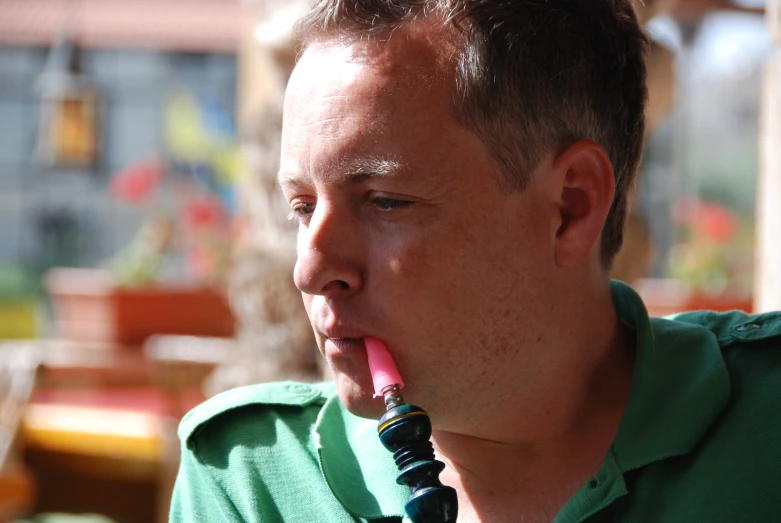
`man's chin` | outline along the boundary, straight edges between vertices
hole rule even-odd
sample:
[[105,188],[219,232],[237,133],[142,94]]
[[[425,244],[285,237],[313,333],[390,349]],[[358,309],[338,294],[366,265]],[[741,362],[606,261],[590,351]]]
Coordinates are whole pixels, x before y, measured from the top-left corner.
[[373,389],[371,384],[358,383],[350,377],[343,374],[336,374],[335,381],[338,395],[341,401],[348,411],[354,415],[364,418],[377,420],[382,416],[385,411],[384,400],[380,397],[373,397]]

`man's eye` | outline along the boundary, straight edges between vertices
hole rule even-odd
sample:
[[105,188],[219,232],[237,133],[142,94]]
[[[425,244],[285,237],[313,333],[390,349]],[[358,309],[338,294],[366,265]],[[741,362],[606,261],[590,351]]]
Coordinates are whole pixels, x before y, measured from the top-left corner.
[[315,204],[306,202],[298,202],[293,205],[291,213],[288,215],[288,219],[291,220],[295,219],[299,221],[299,222],[304,221],[314,212]]
[[383,211],[390,211],[408,207],[414,203],[406,200],[402,200],[387,198],[372,198],[372,204],[376,207]]

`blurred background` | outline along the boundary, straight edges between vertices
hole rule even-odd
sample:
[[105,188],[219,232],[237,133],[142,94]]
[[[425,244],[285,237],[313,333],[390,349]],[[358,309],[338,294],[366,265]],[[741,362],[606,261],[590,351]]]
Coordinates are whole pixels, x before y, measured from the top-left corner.
[[[290,276],[295,255],[294,232],[275,182],[284,85],[296,59],[291,24],[309,7],[306,0],[0,0],[0,521],[163,522],[180,454],[175,428],[185,412],[206,398],[230,387],[278,379],[319,380],[330,377],[320,364],[307,321]],[[649,133],[623,250],[616,263],[614,277],[631,283],[643,295],[653,316],[697,309],[761,311],[781,308],[780,252],[781,215],[775,207],[781,196],[781,0],[647,0],[636,8],[653,42],[649,59]]]

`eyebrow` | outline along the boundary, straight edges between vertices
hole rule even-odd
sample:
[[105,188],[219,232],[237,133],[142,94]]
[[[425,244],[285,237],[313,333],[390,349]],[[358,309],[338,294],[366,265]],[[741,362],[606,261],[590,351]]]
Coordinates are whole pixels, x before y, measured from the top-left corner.
[[[360,158],[349,163],[340,165],[337,169],[331,169],[337,173],[327,178],[336,179],[340,178],[344,181],[350,183],[357,183],[371,179],[395,177],[399,175],[402,170],[402,164],[395,160],[384,158],[371,157],[369,158]],[[277,180],[280,186],[289,185],[311,185],[311,177],[308,173],[304,174],[294,171],[279,170]]]

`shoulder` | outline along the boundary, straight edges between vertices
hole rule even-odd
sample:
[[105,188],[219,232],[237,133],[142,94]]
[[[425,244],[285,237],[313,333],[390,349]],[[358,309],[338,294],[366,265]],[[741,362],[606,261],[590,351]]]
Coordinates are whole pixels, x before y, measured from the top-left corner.
[[[781,406],[781,312],[750,314],[736,311],[722,313],[699,311],[676,315],[670,319],[653,319],[658,342],[671,345],[681,355],[679,360],[687,360],[705,346],[712,357],[685,368],[684,382],[692,383],[693,375],[707,367],[724,369],[723,387],[727,394],[726,400],[698,443],[685,458],[656,465],[656,488],[667,493],[665,508],[671,514],[688,514],[692,510],[691,499],[699,499],[697,521],[766,521],[777,515],[779,508],[777,486],[781,480],[781,419],[774,415]],[[715,386],[688,389],[695,398],[685,416],[693,423],[704,418],[703,412],[714,406]],[[675,393],[667,408],[673,412],[682,405],[680,397],[687,392],[685,387]],[[654,491],[655,500],[659,499],[658,492]]]
[[179,428],[182,455],[171,507],[171,521],[228,521],[233,522],[268,521],[319,521],[326,514],[329,521],[352,521],[325,483],[320,467],[318,426],[328,405],[338,402],[333,385],[280,382],[241,387],[224,392],[197,406],[184,417]]
[[328,398],[335,394],[334,385],[329,383],[310,384],[295,382],[273,382],[240,387],[223,392],[199,405],[186,414],[179,425],[178,436],[184,446],[196,453],[199,441],[209,440],[213,447],[217,440],[239,441],[244,434],[256,439],[266,433],[275,429],[279,421],[286,425],[296,433],[311,432],[319,410]]
[[[746,462],[757,468],[772,455],[777,462],[781,462],[781,453],[776,443],[781,437],[781,420],[767,414],[781,411],[781,312],[771,312],[753,315],[738,311],[722,313],[700,311],[681,314],[674,317],[674,321],[679,325],[687,324],[706,329],[718,345],[719,353],[728,377],[729,400],[711,434],[710,438],[730,446],[739,445],[746,448]],[[775,480],[781,481],[781,468],[774,472]]]
[[[768,312],[760,314],[750,314],[740,311],[719,312],[709,311],[692,311],[659,318],[651,318],[651,323],[654,333],[658,337],[671,337],[678,341],[690,334],[699,333],[707,335],[707,339],[702,337],[703,342],[716,343],[725,354],[731,349],[774,349],[781,349],[781,311]],[[781,355],[781,350],[776,351]]]
[[[752,401],[762,398],[765,403],[781,397],[776,391],[781,389],[781,312],[777,311],[758,314],[749,314],[739,311],[720,312],[704,311],[695,311],[676,315],[663,319],[652,319],[660,339],[683,346],[698,342],[718,345],[716,353],[724,363],[729,375],[732,399],[752,397]],[[690,336],[694,332],[705,332],[706,336]],[[752,392],[760,395],[755,397]]]
[[757,343],[767,342],[771,345],[781,349],[781,311],[777,311],[760,314],[750,314],[740,311],[719,312],[707,311],[694,311],[674,315],[659,319],[652,319],[656,327],[663,330],[674,329],[676,325],[696,326],[710,331],[720,346],[724,349],[734,346],[745,346]]

